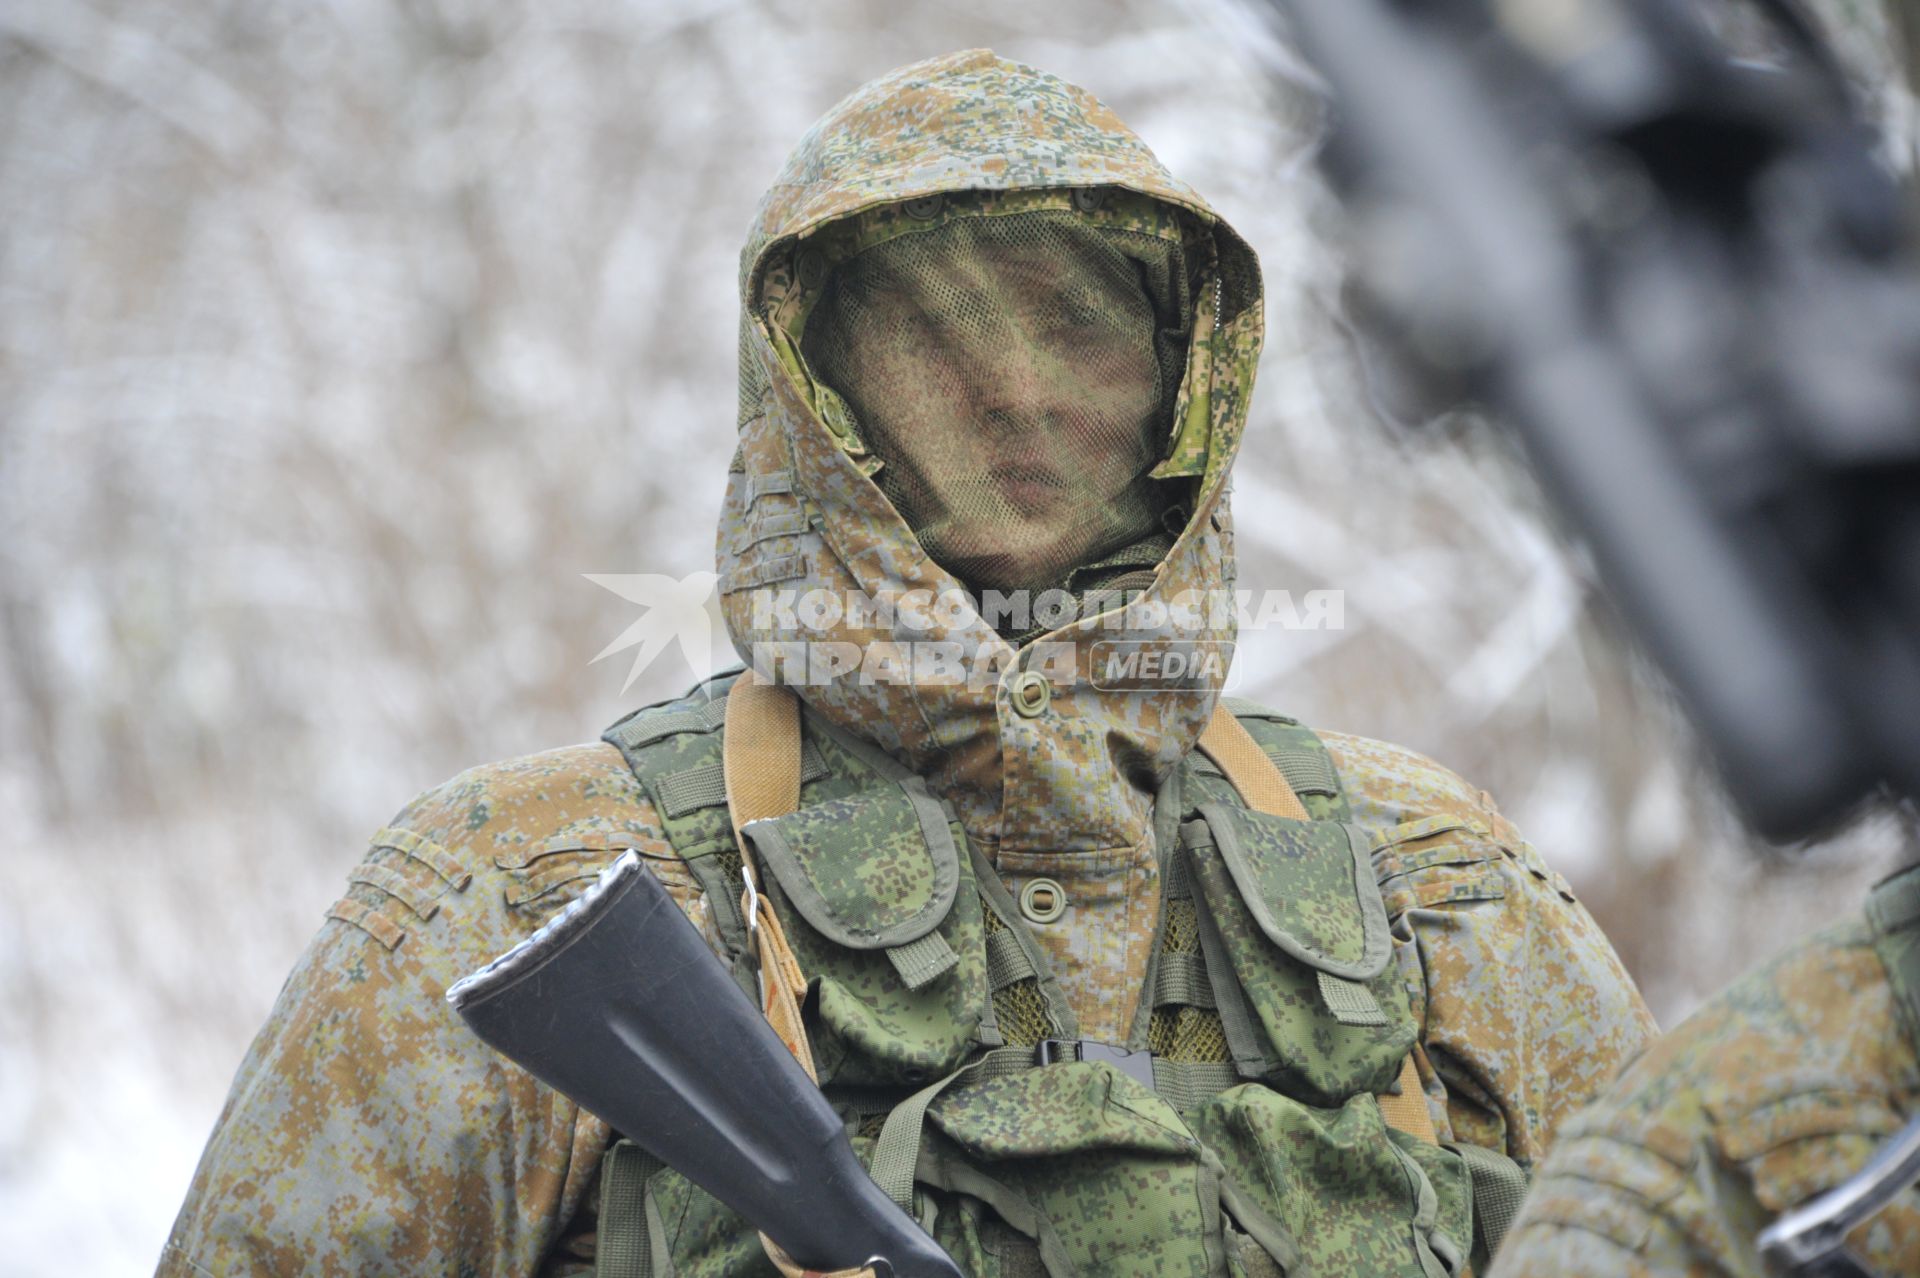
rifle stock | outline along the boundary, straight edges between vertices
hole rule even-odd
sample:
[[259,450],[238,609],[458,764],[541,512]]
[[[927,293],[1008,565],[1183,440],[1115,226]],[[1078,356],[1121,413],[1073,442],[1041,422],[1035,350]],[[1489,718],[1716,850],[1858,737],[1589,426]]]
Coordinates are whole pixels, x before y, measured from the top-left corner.
[[588,891],[536,934],[447,990],[453,1008],[481,1039],[740,1213],[807,1269],[846,1270],[881,1257],[899,1278],[959,1278],[959,1268],[875,1183],[855,1156],[839,1117],[657,880],[627,851]]

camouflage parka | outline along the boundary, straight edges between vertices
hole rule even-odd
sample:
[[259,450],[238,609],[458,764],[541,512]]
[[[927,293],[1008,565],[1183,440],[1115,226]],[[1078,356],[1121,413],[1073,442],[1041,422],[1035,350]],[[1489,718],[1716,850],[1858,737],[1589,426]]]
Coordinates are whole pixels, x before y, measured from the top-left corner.
[[[1756,1236],[1778,1215],[1842,1184],[1920,1109],[1920,866],[1897,874],[1875,889],[1865,913],[1819,932],[1720,993],[1632,1064],[1599,1102],[1569,1120],[1508,1240],[1494,1274],[1502,1278],[1770,1278],[1757,1253]],[[1873,1271],[1886,1276],[1920,1273],[1920,1187],[1911,1187],[1847,1237],[1849,1249]]]
[[[769,644],[830,640],[861,654],[929,638],[998,673],[987,681],[884,680],[842,671],[803,681],[809,786],[786,847],[758,851],[790,868],[821,852],[853,906],[830,918],[802,908],[777,864],[770,893],[816,975],[807,1009],[827,1086],[862,1151],[885,1107],[1027,1017],[1063,1037],[1143,1048],[1231,1074],[1209,1108],[1162,1096],[1099,1062],[1065,1063],[951,1090],[932,1103],[919,1169],[922,1217],[974,1272],[1143,1273],[1460,1273],[1469,1241],[1463,1155],[1387,1133],[1371,1094],[1389,1087],[1408,1043],[1441,1144],[1494,1151],[1526,1167],[1652,1033],[1651,1017],[1590,915],[1484,794],[1420,755],[1364,738],[1308,731],[1255,706],[1235,709],[1309,799],[1312,821],[1268,829],[1192,806],[1222,786],[1194,751],[1219,697],[1219,671],[1200,669],[1165,694],[1114,691],[1048,673],[1043,696],[1014,697],[1031,659],[965,608],[918,610],[912,623],[851,612],[792,620],[764,591],[954,595],[960,584],[929,558],[873,482],[857,434],[818,389],[775,312],[831,229],[964,191],[1035,208],[1103,188],[1146,198],[1203,252],[1211,302],[1196,323],[1164,473],[1192,478],[1192,513],[1157,572],[1148,600],[1233,585],[1227,476],[1242,435],[1263,331],[1260,277],[1252,250],[1094,97],[1054,77],[976,50],[906,67],[860,89],[811,128],[764,200],[742,259],[740,445],[728,479],[717,548],[723,611],[741,655],[756,663]],[[378,833],[244,1059],[161,1260],[161,1273],[575,1274],[593,1265],[602,1159],[614,1133],[482,1046],[444,1005],[446,986],[533,932],[625,848],[636,848],[722,957],[735,957],[739,849],[711,821],[720,681],[617,724],[606,740],[471,770],[416,799]],[[1308,843],[1346,857],[1349,905],[1379,924],[1294,918],[1292,940],[1322,925],[1318,989],[1303,1001],[1273,984],[1284,925],[1269,916],[1306,882],[1261,885],[1204,850],[1265,839],[1276,867]],[[857,966],[895,905],[846,854],[899,838],[932,850],[952,962]],[[660,1263],[690,1274],[759,1272],[765,1264],[743,1224],[666,1170],[647,1183]],[[1095,641],[1164,649],[1164,629],[1068,627],[1044,637],[1086,659]],[[1045,922],[1011,904],[1043,878],[1067,907]],[[1336,954],[1363,932],[1380,962],[1350,981]],[[1387,1197],[1407,1200],[1406,1220],[1369,1217]],[[1215,1006],[1236,987],[1253,1015]],[[1203,638],[1231,641],[1230,611]],[[1021,980],[991,965],[1018,952]],[[1454,1245],[1428,1244],[1444,1216]]]

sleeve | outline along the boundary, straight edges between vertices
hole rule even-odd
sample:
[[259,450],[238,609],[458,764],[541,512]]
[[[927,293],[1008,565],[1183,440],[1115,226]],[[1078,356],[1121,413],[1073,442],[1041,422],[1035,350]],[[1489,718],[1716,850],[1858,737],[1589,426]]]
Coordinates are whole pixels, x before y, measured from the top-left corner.
[[1416,1059],[1441,1136],[1496,1150],[1531,1168],[1566,1119],[1597,1095],[1657,1033],[1653,1018],[1613,948],[1571,889],[1482,793],[1430,760],[1383,743],[1329,734],[1327,741],[1358,822],[1371,831],[1374,866],[1394,932],[1396,956],[1423,1029]]
[[[416,801],[382,832],[297,964],[240,1067],[159,1263],[160,1275],[235,1275],[260,1273],[532,1275],[561,1256],[567,1228],[593,1186],[608,1132],[603,1124],[492,1052],[461,1023],[443,998],[450,983],[519,941],[574,896],[625,845],[664,844],[631,783],[623,793],[615,770],[582,746],[583,758],[562,752],[466,774]],[[685,907],[695,890],[685,877],[667,884]]]
[[[1754,1238],[1778,1214],[1834,1187],[1860,1169],[1920,1104],[1920,1065],[1913,1038],[1900,1027],[1886,977],[1866,928],[1856,920],[1813,937],[1722,992],[1637,1060],[1602,1098],[1567,1123],[1501,1249],[1494,1278],[1760,1278]],[[1876,1274],[1920,1274],[1920,1193],[1910,1189],[1847,1237],[1850,1249]]]

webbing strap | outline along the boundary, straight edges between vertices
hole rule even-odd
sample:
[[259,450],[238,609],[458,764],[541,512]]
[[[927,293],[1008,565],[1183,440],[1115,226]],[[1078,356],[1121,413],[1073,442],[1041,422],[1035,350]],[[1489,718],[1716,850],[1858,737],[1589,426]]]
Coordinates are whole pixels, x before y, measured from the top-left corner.
[[1403,1062],[1398,1081],[1399,1094],[1381,1093],[1377,1098],[1383,1116],[1390,1127],[1430,1144],[1437,1144],[1437,1133],[1428,1107],[1414,1056],[1410,1053]]
[[[760,906],[750,846],[741,831],[750,821],[787,815],[798,808],[803,769],[799,701],[790,690],[778,685],[761,683],[749,669],[741,674],[730,690],[725,711],[722,766],[730,820],[741,857],[745,891],[741,908],[752,938],[758,942],[763,1014],[811,1079],[818,1080],[799,1004],[806,983],[775,912]],[[761,1232],[761,1243],[770,1260],[790,1278],[802,1272],[771,1239]],[[869,1270],[848,1271],[872,1278]]]
[[1216,705],[1210,722],[1196,744],[1216,765],[1249,808],[1271,815],[1306,820],[1309,814],[1277,766],[1234,715],[1224,705]]
[[1176,1110],[1186,1113],[1196,1110],[1221,1093],[1244,1082],[1232,1062],[1201,1062],[1173,1061],[1156,1058],[1152,1062],[1154,1077],[1154,1091]]
[[732,828],[741,853],[745,888],[741,907],[752,941],[757,944],[763,1014],[811,1078],[817,1077],[799,1005],[806,984],[776,914],[760,906],[756,872],[742,828],[753,820],[786,815],[798,808],[802,769],[799,702],[789,689],[776,685],[760,683],[750,669],[739,676],[727,696],[723,745],[723,773]]
[[750,669],[737,678],[727,698],[723,747],[723,776],[736,838],[741,826],[758,819],[786,815],[798,809],[801,779],[801,747],[799,701],[789,689],[760,681]]
[[938,931],[933,931],[911,943],[890,947],[885,952],[907,989],[917,991],[958,965],[959,956]]
[[1339,783],[1331,761],[1324,750],[1279,746],[1266,752],[1282,772],[1296,792],[1311,792],[1331,795],[1339,793]]
[[1194,953],[1162,953],[1155,983],[1154,1006],[1185,1005],[1211,1009],[1217,1007],[1216,995],[1206,972],[1202,956]]
[[881,1127],[870,1167],[870,1175],[897,1205],[912,1215],[913,1184],[927,1109],[944,1090],[957,1083],[979,1081],[1020,1073],[1036,1067],[1033,1047],[1013,1046],[993,1050],[931,1084],[894,1107]]
[[[727,790],[723,763],[715,762],[665,774],[656,781],[665,813],[670,818],[678,818],[705,807],[719,806],[727,802]],[[801,745],[799,782],[803,784],[826,776],[828,769],[825,761],[811,741]]]
[[1462,1159],[1469,1171],[1475,1226],[1489,1256],[1496,1253],[1506,1233],[1517,1216],[1529,1186],[1529,1174],[1514,1161],[1501,1153],[1469,1144],[1450,1145]]
[[875,1267],[869,1266],[833,1271],[822,1271],[805,1269],[795,1261],[780,1247],[763,1233],[760,1237],[764,1251],[770,1261],[784,1278],[877,1278]]
[[652,1278],[652,1243],[645,1203],[646,1180],[663,1165],[631,1140],[622,1139],[611,1145],[601,1162],[601,1192],[595,1256],[595,1278]]
[[1390,1022],[1365,983],[1343,978],[1321,971],[1318,975],[1318,984],[1323,1003],[1340,1024],[1363,1026],[1385,1026]]
[[1009,928],[990,933],[986,939],[986,950],[989,988],[996,993],[1002,989],[1021,980],[1034,977],[1036,973],[1015,932]]
[[726,711],[723,702],[712,702],[698,709],[635,716],[616,726],[608,734],[630,751],[637,750],[669,735],[710,731],[720,723]]

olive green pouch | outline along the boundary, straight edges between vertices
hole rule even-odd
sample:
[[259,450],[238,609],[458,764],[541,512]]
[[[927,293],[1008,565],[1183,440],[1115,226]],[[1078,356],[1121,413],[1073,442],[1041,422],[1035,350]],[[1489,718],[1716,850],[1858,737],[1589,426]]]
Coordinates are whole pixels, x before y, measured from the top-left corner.
[[1392,1085],[1417,1033],[1407,996],[1390,967],[1392,941],[1363,836],[1356,828],[1330,821],[1302,821],[1209,802],[1181,831],[1194,882],[1208,969],[1230,1044],[1243,1076],[1262,1079],[1313,1104],[1337,1104],[1358,1092],[1378,1092]]
[[1355,1095],[1336,1107],[1313,1107],[1258,1085],[1244,1085],[1219,1095],[1190,1120],[1195,1134],[1220,1157],[1228,1180],[1268,1213],[1297,1248],[1304,1268],[1314,1273],[1404,1275],[1408,1278],[1447,1278],[1463,1271],[1473,1239],[1471,1187],[1465,1164],[1453,1152],[1389,1129],[1373,1095]]
[[951,1071],[974,1045],[996,1046],[999,1040],[986,1013],[989,999],[983,920],[963,831],[918,778],[880,779],[852,794],[813,804],[783,816],[747,823],[742,832],[752,845],[769,905],[778,911],[801,969],[810,978],[809,1021],[823,1083],[905,1086]]

